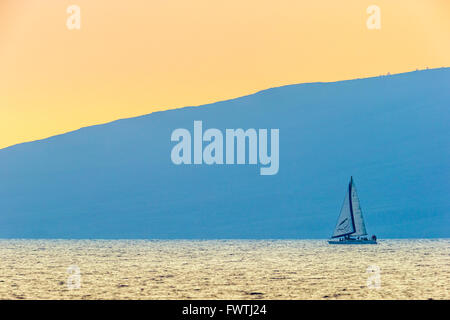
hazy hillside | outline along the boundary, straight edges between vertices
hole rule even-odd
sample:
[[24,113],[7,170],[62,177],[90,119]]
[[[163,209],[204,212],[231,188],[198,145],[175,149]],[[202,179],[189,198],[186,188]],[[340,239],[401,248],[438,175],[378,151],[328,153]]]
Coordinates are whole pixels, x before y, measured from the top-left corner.
[[[40,141],[22,144],[0,150],[0,237],[35,238],[325,238],[331,235],[340,209],[350,175],[354,177],[369,232],[382,237],[450,237],[450,231],[450,142],[450,68],[445,68],[381,77],[329,83],[300,84],[271,89],[236,99],[197,107],[161,112],[86,128]],[[174,165],[169,155],[175,143],[170,141],[171,132],[178,127],[193,130],[193,120],[202,120],[204,129],[211,128],[276,128],[280,128],[280,169],[276,176],[261,176],[257,165],[234,166]]]

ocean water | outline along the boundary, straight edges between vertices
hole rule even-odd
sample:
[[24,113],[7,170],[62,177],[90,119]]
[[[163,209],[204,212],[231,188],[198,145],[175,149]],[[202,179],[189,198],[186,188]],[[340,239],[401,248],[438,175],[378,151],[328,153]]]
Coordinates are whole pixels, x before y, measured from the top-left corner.
[[381,240],[378,245],[331,246],[324,240],[119,240],[0,240],[0,299],[450,299],[450,239],[430,240]]

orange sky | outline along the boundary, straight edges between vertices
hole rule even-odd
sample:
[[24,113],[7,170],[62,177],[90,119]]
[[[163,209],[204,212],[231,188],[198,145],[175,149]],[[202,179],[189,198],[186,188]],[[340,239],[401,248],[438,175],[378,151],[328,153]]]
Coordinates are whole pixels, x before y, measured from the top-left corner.
[[[0,148],[21,142],[39,139],[85,126],[170,108],[201,104],[245,95],[265,88],[295,83],[338,80],[409,71],[417,68],[450,66],[450,1],[446,0],[317,0],[313,1],[291,0],[94,0],[0,0]],[[68,30],[66,26],[66,9],[72,3],[81,7],[81,30]],[[376,3],[381,9],[381,30],[368,30],[366,7]]]

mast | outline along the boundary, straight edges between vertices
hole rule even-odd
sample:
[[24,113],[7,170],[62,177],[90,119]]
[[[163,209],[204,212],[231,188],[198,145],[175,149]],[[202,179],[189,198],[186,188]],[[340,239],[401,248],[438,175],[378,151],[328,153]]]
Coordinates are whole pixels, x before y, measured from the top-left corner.
[[348,193],[349,197],[349,205],[350,209],[351,221],[353,226],[353,230],[354,230],[352,233],[356,232],[355,220],[354,215],[352,199],[352,193],[353,179],[351,175],[351,180],[350,180]]

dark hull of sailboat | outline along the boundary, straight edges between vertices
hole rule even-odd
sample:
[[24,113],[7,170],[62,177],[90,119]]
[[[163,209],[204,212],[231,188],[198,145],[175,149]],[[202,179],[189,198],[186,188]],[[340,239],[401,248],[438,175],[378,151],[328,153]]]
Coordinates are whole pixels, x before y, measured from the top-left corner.
[[363,240],[351,239],[348,239],[344,240],[340,240],[342,241],[336,240],[328,240],[328,243],[331,244],[377,244],[377,241],[375,240]]

